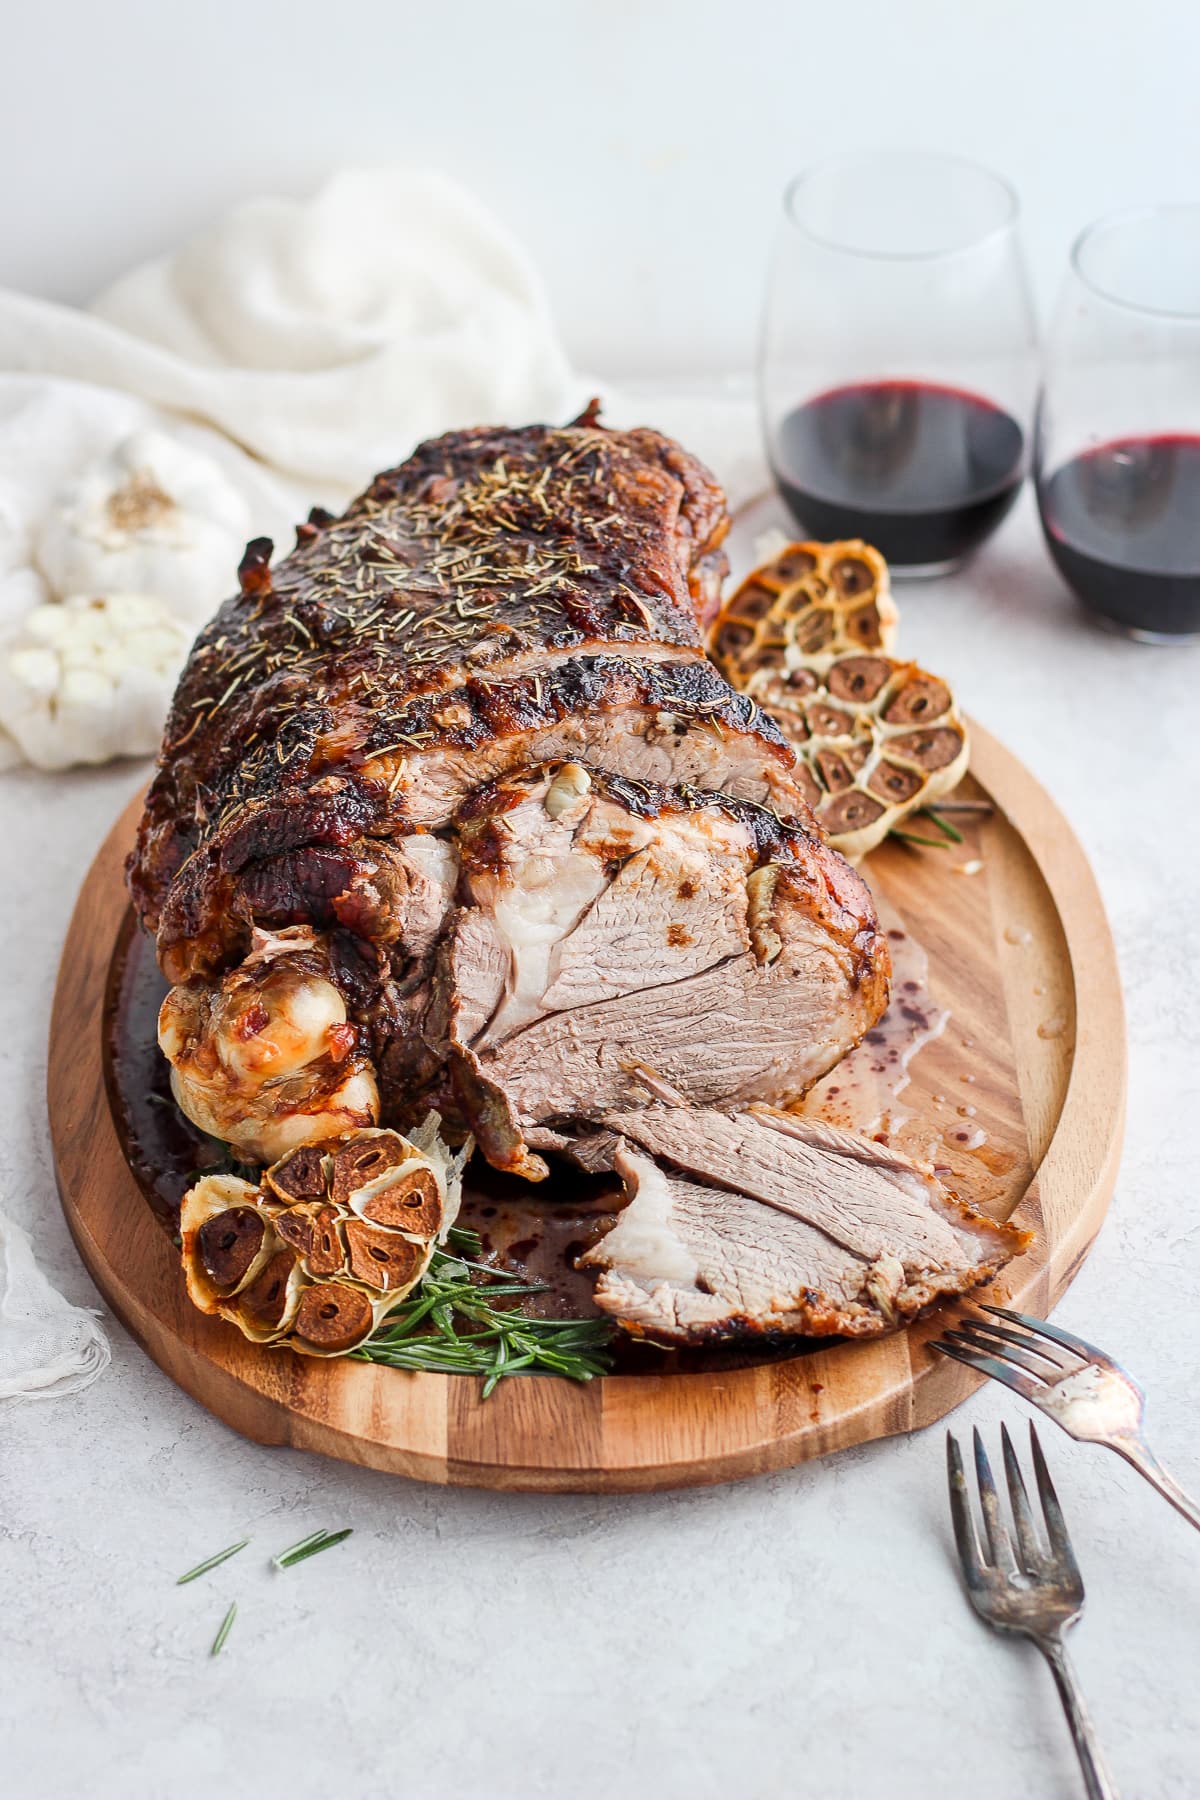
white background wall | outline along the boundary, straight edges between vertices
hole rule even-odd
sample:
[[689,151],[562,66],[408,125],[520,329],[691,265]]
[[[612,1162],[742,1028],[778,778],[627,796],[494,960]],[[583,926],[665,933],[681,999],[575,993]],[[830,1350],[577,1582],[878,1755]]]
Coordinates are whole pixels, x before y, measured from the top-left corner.
[[744,367],[750,361],[766,257],[781,190],[790,173],[836,148],[896,142],[951,148],[1004,170],[1021,190],[1036,287],[1045,308],[1073,232],[1097,212],[1151,198],[1195,198],[1200,191],[1200,8],[1191,0],[566,0],[193,0],[59,0],[52,5],[10,0],[0,55],[0,167],[4,168],[0,282],[79,301],[132,261],[189,231],[232,199],[266,190],[301,193],[331,168],[351,161],[419,160],[442,166],[475,188],[524,240],[542,267],[576,359],[606,372]]

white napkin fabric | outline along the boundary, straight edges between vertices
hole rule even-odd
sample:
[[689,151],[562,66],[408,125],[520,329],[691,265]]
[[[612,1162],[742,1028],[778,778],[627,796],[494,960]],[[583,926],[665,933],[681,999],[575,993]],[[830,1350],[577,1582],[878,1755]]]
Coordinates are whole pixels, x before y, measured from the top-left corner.
[[0,1213],[0,1399],[33,1400],[54,1398],[80,1391],[90,1385],[108,1367],[112,1354],[95,1312],[73,1306],[52,1287],[36,1265],[28,1236]]
[[559,343],[539,279],[515,241],[466,192],[440,174],[381,169],[339,173],[307,201],[261,199],[239,206],[189,244],[122,277],[84,313],[19,294],[0,294],[0,369],[92,384],[213,425],[256,457],[311,490],[347,497],[430,435],[476,424],[568,418],[587,398]]

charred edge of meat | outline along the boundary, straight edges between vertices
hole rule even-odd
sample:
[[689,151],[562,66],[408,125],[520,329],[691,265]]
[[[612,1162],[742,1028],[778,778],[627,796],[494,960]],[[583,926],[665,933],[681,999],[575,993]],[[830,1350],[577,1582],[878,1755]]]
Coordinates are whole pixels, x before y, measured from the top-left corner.
[[[379,475],[340,519],[314,518],[295,550],[271,571],[264,541],[253,545],[242,570],[243,593],[226,603],[196,642],[171,710],[147,815],[150,827],[174,826],[195,845],[227,804],[250,786],[256,756],[278,786],[281,760],[315,767],[322,729],[336,747],[346,710],[392,719],[407,694],[450,685],[470,654],[537,652],[611,642],[659,644],[700,652],[700,615],[713,600],[728,519],[723,494],[707,470],[668,438],[647,429],[619,434],[590,424],[573,428],[477,429],[426,442],[401,467]],[[133,870],[135,888],[161,891],[175,869],[152,835],[140,843]],[[321,728],[311,714],[314,691],[335,715]]]
[[[806,848],[824,848],[805,820],[783,815],[768,807],[715,790],[699,788],[687,783],[674,786],[633,778],[589,766],[583,762],[595,793],[613,800],[633,816],[648,821],[676,815],[686,815],[708,810],[719,812],[745,827],[760,861],[777,856],[789,857]],[[473,791],[455,816],[456,825],[496,812],[498,806],[518,806],[527,795],[530,770],[500,776]]]
[[[537,760],[536,735],[572,720],[632,714],[635,731],[656,728],[663,717],[676,719],[679,731],[705,725],[718,734],[750,738],[765,767],[774,767],[788,804],[793,753],[778,727],[749,696],[735,694],[715,669],[698,656],[690,661],[641,663],[619,656],[578,657],[541,673],[513,676],[492,684],[476,679],[442,696],[424,696],[391,716],[355,715],[352,705],[340,722],[341,761],[322,762],[317,750],[340,723],[327,704],[292,705],[285,717],[273,718],[267,693],[264,713],[253,721],[261,741],[277,743],[279,755],[232,767],[202,818],[186,805],[178,771],[168,764],[159,769],[126,870],[141,923],[168,941],[200,938],[216,915],[230,912],[236,878],[257,860],[321,846],[334,854],[361,836],[405,831],[405,795],[391,793],[392,764],[383,760],[383,750],[413,755],[413,766],[442,750],[461,757],[506,746],[511,768]],[[805,802],[796,789],[793,808],[802,815]]]

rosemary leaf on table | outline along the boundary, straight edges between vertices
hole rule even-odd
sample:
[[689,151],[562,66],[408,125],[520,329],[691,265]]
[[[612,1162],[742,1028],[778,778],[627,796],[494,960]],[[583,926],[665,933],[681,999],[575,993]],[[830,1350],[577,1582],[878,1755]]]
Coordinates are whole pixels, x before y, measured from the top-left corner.
[[318,1542],[326,1536],[327,1532],[325,1528],[321,1528],[279,1553],[271,1559],[274,1566],[278,1568],[285,1559],[304,1549]]
[[219,1566],[246,1547],[250,1540],[243,1538],[197,1565],[177,1579],[176,1585],[183,1585]]
[[289,1568],[304,1560],[344,1541],[352,1534],[352,1528],[345,1528],[332,1533],[323,1528],[271,1559],[275,1568],[281,1570]]
[[233,1602],[229,1607],[211,1647],[210,1655],[214,1657],[219,1654],[227,1639],[237,1614],[237,1603]]
[[594,1318],[557,1319],[527,1316],[514,1303],[545,1288],[459,1256],[437,1253],[419,1287],[387,1315],[369,1339],[350,1355],[355,1359],[407,1370],[482,1376],[485,1399],[503,1377],[523,1373],[554,1373],[580,1382],[589,1380],[609,1369],[612,1328],[606,1320]]

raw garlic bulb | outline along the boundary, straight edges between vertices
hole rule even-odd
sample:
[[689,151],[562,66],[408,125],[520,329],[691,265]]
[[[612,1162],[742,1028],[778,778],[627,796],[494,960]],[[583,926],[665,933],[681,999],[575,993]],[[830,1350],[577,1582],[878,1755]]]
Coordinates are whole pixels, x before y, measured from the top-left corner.
[[119,592],[102,599],[80,594],[63,602],[35,607],[0,649],[0,726],[29,762],[42,769],[59,770],[80,764],[98,764],[120,756],[151,755],[156,750],[172,692],[191,640],[191,631],[154,597]]
[[123,440],[108,454],[87,467],[56,494],[41,525],[35,545],[35,560],[52,588],[61,595],[89,590],[102,593],[133,592],[153,595],[180,618],[196,626],[206,621],[232,589],[232,578],[249,531],[249,507],[214,460],[156,431],[141,431]]

